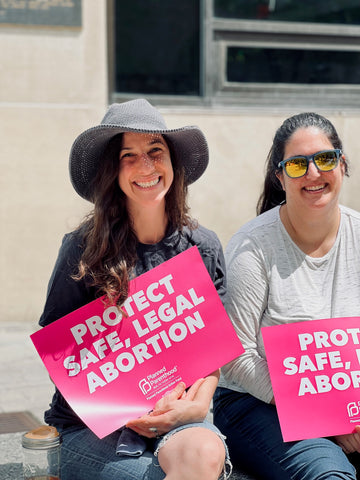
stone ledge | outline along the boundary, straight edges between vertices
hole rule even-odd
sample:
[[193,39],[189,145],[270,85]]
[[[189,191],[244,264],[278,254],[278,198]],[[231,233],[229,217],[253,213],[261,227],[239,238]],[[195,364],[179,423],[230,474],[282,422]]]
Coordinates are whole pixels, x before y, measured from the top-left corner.
[[22,465],[22,454],[21,439],[23,432],[16,432],[18,433],[0,434],[0,480],[19,480],[23,478]]

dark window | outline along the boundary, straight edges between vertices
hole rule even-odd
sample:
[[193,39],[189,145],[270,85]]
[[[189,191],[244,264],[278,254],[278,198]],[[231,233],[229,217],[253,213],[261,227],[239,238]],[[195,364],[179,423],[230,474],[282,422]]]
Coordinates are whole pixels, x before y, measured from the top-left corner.
[[170,0],[133,0],[127,1],[115,0],[115,87],[117,92],[130,93],[181,95],[200,95],[200,10],[199,1],[189,0],[174,1]]
[[359,0],[254,0],[214,0],[214,11],[216,17],[229,18],[263,20],[284,21],[341,24],[360,24],[360,7]]
[[320,106],[328,104],[353,108],[360,108],[360,0],[113,0],[109,1],[110,42],[109,47],[109,72],[111,76],[111,101],[123,101],[143,94],[159,105],[251,105],[290,104],[302,106],[306,102]]
[[360,84],[360,52],[321,50],[312,50],[277,48],[251,48],[229,47],[227,58],[227,81],[232,82],[286,83],[305,84]]

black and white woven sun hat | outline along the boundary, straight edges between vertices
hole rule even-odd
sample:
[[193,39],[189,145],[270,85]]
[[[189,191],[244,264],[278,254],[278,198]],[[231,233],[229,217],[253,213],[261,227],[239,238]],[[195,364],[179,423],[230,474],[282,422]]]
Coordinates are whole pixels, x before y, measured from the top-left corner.
[[72,146],[70,154],[69,167],[71,183],[78,194],[86,200],[92,201],[92,183],[103,161],[103,154],[111,138],[120,133],[128,132],[149,133],[155,133],[164,135],[165,140],[169,140],[177,162],[184,167],[186,184],[188,185],[196,181],[204,172],[207,167],[209,159],[208,146],[204,134],[197,126],[187,126],[175,129],[168,129],[163,118],[157,109],[144,99],[138,99],[119,104],[114,102],[109,108],[100,124],[86,130],[77,137]]

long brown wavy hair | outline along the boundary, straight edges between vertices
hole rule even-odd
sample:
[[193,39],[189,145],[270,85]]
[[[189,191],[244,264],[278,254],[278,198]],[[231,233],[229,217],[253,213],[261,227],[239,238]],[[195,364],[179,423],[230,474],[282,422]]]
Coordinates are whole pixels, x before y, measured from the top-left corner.
[[[99,170],[92,184],[94,208],[81,224],[78,229],[82,236],[84,248],[78,267],[78,273],[72,277],[76,280],[84,279],[90,286],[95,287],[99,295],[105,294],[109,302],[121,306],[128,296],[129,280],[137,259],[136,247],[137,240],[126,205],[126,197],[118,185],[119,163],[119,154],[122,142],[122,134],[118,134],[111,139],[102,156]],[[196,226],[196,222],[190,217],[187,202],[188,189],[185,180],[184,170],[168,138],[164,135],[170,151],[174,175],[174,179],[170,188],[165,197],[168,225],[173,231],[177,230],[182,231],[183,227],[187,226],[192,229]]]

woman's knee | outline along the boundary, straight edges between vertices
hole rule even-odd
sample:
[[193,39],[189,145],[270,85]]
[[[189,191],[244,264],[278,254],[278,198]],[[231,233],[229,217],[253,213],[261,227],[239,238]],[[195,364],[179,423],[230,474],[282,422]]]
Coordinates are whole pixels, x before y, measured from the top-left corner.
[[[182,468],[200,472],[210,472],[213,476],[215,471],[220,474],[224,466],[225,462],[226,453],[224,444],[221,438],[213,431],[203,428],[188,428],[177,433],[169,438],[159,451],[159,462],[166,472],[170,470],[172,464],[176,464],[178,469],[180,464]],[[198,478],[206,478],[204,476]]]
[[292,472],[294,479],[311,480],[333,480],[337,479],[348,480],[356,480],[356,473],[355,469],[339,446],[330,440],[325,438],[318,438],[316,439],[303,440],[295,443],[284,456],[283,460],[287,469]]
[[226,455],[225,448],[223,442],[218,435],[210,431],[209,434],[205,435],[201,441],[201,442],[196,444],[194,451],[195,457],[202,459],[209,464],[212,469],[218,468],[222,468],[224,464]]

